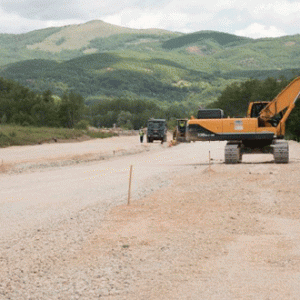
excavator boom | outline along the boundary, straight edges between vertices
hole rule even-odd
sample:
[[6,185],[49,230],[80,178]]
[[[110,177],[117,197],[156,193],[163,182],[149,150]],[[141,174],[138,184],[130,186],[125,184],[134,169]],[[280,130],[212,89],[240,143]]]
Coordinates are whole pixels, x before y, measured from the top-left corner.
[[260,113],[259,118],[265,122],[271,119],[277,115],[285,110],[287,111],[284,114],[282,119],[283,119],[281,123],[284,123],[288,117],[290,113],[294,107],[295,103],[298,98],[300,94],[300,77],[298,77],[294,80],[273,99],[266,107],[262,109]]

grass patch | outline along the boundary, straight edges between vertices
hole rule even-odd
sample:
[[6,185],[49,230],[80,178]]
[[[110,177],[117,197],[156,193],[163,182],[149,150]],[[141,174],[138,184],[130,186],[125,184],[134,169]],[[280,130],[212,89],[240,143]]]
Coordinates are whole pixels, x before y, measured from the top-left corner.
[[77,130],[61,128],[27,127],[7,125],[2,125],[0,129],[0,147],[4,147],[22,145],[30,145],[39,144],[60,139],[72,139],[82,137],[84,134],[84,132],[80,130]]
[[88,131],[87,134],[89,136],[92,138],[107,138],[115,136],[117,136],[117,134],[109,132],[102,132]]
[[111,133],[101,132],[85,131],[78,129],[57,128],[39,127],[25,127],[14,125],[2,125],[0,128],[0,148],[12,146],[28,145],[32,145],[45,143],[53,141],[61,140],[65,140],[78,139],[84,136],[88,136],[91,138],[106,138],[118,135],[117,134]]

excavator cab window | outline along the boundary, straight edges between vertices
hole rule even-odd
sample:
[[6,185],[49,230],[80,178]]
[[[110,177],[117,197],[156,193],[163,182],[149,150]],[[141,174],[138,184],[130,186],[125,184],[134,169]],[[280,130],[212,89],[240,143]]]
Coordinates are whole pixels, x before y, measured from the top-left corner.
[[255,103],[256,102],[252,103],[252,106],[250,116],[252,118],[258,118],[260,113],[263,108],[265,108],[268,103],[269,102],[259,102]]
[[[252,104],[250,116],[252,118],[259,118],[260,114],[260,113],[266,106],[269,102],[254,102]],[[271,124],[271,126],[276,127],[279,123],[283,115],[283,113],[281,112],[268,121],[269,124]],[[264,127],[265,125],[266,124],[259,119],[259,125],[260,127]]]

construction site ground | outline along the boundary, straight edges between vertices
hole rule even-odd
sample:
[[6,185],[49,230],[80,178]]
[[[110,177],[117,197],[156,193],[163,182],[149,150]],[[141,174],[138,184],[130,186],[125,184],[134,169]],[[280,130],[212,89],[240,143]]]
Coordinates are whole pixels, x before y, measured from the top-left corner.
[[[74,143],[58,143],[0,149],[0,299],[117,299],[296,299],[300,299],[300,144],[290,140],[290,164],[274,164],[272,155],[244,155],[242,164],[224,165],[224,142],[207,142],[183,143],[172,147],[169,143],[140,144],[138,136],[124,136]],[[131,165],[133,169],[130,202],[128,206],[129,177]]]

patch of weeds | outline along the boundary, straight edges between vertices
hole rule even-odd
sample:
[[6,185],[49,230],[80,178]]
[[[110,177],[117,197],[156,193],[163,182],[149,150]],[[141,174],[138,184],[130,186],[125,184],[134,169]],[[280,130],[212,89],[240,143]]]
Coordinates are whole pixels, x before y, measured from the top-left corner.
[[104,132],[100,132],[88,131],[87,134],[89,136],[92,138],[107,138],[115,136],[116,136],[118,135],[114,133]]
[[13,130],[9,132],[9,136],[13,138],[17,136],[17,134],[15,130]]
[[11,139],[5,134],[1,132],[0,133],[0,147],[3,146],[5,147],[10,146],[10,141]]

